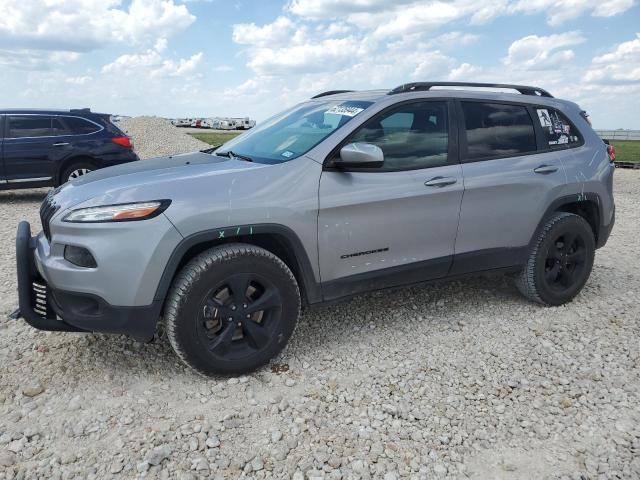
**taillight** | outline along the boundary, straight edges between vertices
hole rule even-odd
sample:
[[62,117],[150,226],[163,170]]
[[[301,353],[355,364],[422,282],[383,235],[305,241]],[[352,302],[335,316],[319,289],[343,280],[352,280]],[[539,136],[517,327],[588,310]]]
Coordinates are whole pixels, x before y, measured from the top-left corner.
[[116,137],[112,137],[112,142],[120,146],[128,149],[132,149],[133,148],[133,144],[130,138],[126,136],[120,136]]
[[608,146],[607,144],[607,151],[609,158],[610,162],[614,162],[616,159],[616,150],[614,146],[609,144]]

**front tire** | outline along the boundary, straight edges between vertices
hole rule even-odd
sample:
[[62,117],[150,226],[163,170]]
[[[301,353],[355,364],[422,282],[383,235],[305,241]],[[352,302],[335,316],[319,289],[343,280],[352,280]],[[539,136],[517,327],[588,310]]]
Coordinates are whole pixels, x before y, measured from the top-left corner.
[[174,281],[165,307],[165,316],[168,338],[176,354],[190,367],[205,375],[235,375],[252,371],[265,364],[283,349],[293,332],[300,313],[300,295],[297,283],[289,268],[277,257],[265,249],[248,244],[227,244],[212,248],[195,257],[183,268]]
[[575,214],[561,212],[553,215],[538,233],[526,264],[516,281],[516,285],[522,294],[530,300],[550,306],[557,306],[571,301],[581,290],[590,276],[595,256],[595,240],[593,231],[585,219]]

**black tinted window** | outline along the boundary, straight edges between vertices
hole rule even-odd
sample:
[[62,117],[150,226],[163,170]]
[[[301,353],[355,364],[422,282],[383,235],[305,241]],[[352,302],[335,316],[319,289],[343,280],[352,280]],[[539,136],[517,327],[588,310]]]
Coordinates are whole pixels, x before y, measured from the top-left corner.
[[465,119],[468,153],[468,160],[475,160],[489,157],[506,156],[516,156],[520,154],[537,150],[533,123],[527,110],[524,106],[474,102],[462,102],[462,107]]
[[52,127],[53,135],[59,136],[60,135],[67,135],[71,134],[70,130],[68,128],[64,123],[59,117],[53,117],[52,120]]
[[79,135],[93,133],[101,129],[100,127],[93,123],[78,117],[70,117],[61,116],[52,118],[53,135]]
[[68,128],[71,133],[76,135],[81,134],[88,134],[96,132],[100,129],[97,125],[84,119],[77,117],[62,117],[63,122],[67,125]]
[[51,127],[51,117],[34,115],[28,116],[8,116],[8,129],[7,138],[13,138],[36,137],[49,136],[52,134]]
[[349,143],[362,142],[378,145],[383,151],[385,160],[383,166],[378,171],[428,168],[448,164],[448,119],[446,102],[421,102],[401,106],[394,110],[369,121],[349,139]]
[[545,107],[538,107],[536,111],[538,118],[546,139],[547,144],[552,148],[559,148],[579,144],[581,141],[580,135],[564,115],[557,110]]

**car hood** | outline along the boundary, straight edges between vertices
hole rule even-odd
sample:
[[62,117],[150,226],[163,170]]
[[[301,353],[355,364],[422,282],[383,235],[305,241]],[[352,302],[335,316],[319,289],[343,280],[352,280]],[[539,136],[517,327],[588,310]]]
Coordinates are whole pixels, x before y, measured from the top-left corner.
[[197,177],[217,176],[269,166],[200,152],[186,154],[176,155],[138,161],[100,169],[59,187],[55,193],[55,202],[59,207],[60,213],[69,208],[82,204],[83,207],[135,201],[154,200],[160,198],[144,198],[145,192],[151,190],[158,192],[166,191],[173,190],[184,181]]

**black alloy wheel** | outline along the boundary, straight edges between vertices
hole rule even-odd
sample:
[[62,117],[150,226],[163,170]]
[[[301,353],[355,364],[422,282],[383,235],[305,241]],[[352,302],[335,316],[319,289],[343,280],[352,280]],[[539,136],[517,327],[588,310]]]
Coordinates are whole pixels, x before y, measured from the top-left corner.
[[201,302],[197,324],[200,335],[213,355],[228,360],[242,358],[265,347],[272,339],[281,317],[282,309],[282,300],[277,289],[269,279],[255,274],[237,273],[227,278],[211,290]]
[[556,235],[547,252],[545,267],[544,279],[547,287],[551,290],[560,293],[562,293],[574,287],[576,283],[582,279],[587,257],[586,242],[581,233],[568,230]]

